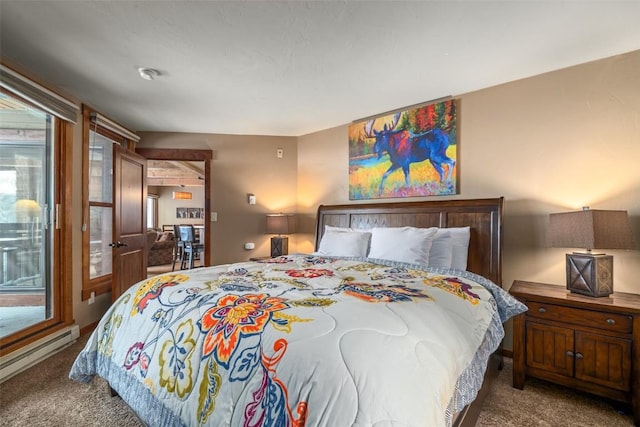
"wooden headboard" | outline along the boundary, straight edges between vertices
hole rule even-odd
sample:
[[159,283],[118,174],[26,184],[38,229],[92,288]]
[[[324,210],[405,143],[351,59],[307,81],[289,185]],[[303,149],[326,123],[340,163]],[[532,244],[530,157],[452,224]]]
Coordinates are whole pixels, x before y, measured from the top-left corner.
[[318,209],[316,229],[316,251],[326,225],[364,229],[376,227],[393,227],[410,226],[423,228],[434,227],[457,227],[470,226],[470,238],[467,270],[483,276],[502,287],[502,215],[504,198],[480,199],[424,201],[414,202],[359,204],[331,205],[320,205]]

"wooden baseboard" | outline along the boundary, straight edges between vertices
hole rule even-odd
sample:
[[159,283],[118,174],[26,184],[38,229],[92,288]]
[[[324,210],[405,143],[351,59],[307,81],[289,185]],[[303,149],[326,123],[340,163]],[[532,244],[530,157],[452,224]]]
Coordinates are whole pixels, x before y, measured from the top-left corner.
[[81,328],[80,329],[80,336],[84,336],[93,332],[93,331],[97,326],[99,322],[100,321],[95,321],[97,322],[94,322]]
[[502,353],[503,357],[507,357],[508,358],[513,359],[513,351],[511,350],[502,349]]

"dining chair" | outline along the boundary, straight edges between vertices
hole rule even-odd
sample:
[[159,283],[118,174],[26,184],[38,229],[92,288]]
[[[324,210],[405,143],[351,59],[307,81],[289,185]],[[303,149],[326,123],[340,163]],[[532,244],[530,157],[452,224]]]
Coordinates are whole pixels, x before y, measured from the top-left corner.
[[175,265],[177,261],[182,261],[184,244],[181,238],[180,230],[178,225],[174,224],[173,226],[174,242],[174,251],[173,256],[172,271],[176,270],[175,269]]
[[182,243],[181,270],[184,269],[188,264],[188,269],[194,269],[194,260],[196,255],[204,250],[204,245],[198,242],[195,235],[194,227],[191,225],[178,225],[179,230],[180,240]]

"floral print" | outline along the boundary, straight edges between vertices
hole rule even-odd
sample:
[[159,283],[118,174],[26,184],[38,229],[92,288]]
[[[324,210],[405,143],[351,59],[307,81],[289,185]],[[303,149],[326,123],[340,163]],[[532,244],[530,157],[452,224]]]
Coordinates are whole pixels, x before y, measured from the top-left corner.
[[358,283],[350,282],[339,286],[339,289],[347,294],[371,303],[380,302],[389,302],[412,301],[412,298],[431,298],[417,289],[412,289],[402,285],[386,286],[378,284]]
[[125,359],[124,365],[125,369],[129,370],[135,366],[138,362],[142,353],[142,350],[144,346],[142,342],[136,342],[129,350]]
[[286,274],[292,277],[301,278],[305,278],[309,279],[314,278],[325,276],[333,276],[333,271],[327,269],[323,269],[305,268],[307,269],[286,270]]
[[184,281],[188,280],[188,276],[181,274],[173,274],[171,275],[160,275],[142,282],[138,288],[135,295],[131,314],[132,316],[138,313],[142,313],[151,300],[157,299],[166,288],[176,286]]
[[[480,286],[469,280],[454,276],[438,275],[400,265],[373,264],[362,260],[346,260],[308,255],[297,255],[197,270],[191,276],[182,273],[161,275],[141,282],[115,303],[98,330],[97,351],[107,357],[120,358],[118,363],[127,373],[127,377],[137,377],[146,390],[155,395],[161,394],[162,405],[170,394],[177,397],[180,409],[171,409],[180,420],[176,424],[199,425],[221,425],[215,408],[237,401],[238,396],[231,397],[232,390],[242,390],[246,397],[237,413],[242,414],[241,424],[254,427],[279,426],[303,427],[311,411],[317,410],[298,389],[291,394],[292,376],[280,366],[295,364],[296,358],[287,354],[294,342],[300,348],[306,333],[329,334],[335,326],[340,311],[348,312],[351,319],[358,321],[358,306],[370,309],[373,304],[401,304],[433,301],[444,295],[454,295],[461,303],[476,307],[480,302]],[[316,332],[316,324],[327,328],[322,332]],[[190,410],[183,410],[183,405],[189,405]]]
[[471,290],[474,288],[469,284],[464,282],[457,278],[453,277],[448,277],[441,276],[428,279],[424,279],[424,283],[429,286],[437,287],[475,305],[479,304],[480,296]]
[[182,398],[190,392],[193,386],[193,351],[196,343],[193,337],[194,328],[190,319],[179,325],[175,334],[163,344],[159,355],[160,373],[159,385],[165,388],[170,392],[175,393]]
[[289,307],[282,298],[270,297],[265,294],[258,294],[236,295],[231,294],[222,297],[214,307],[206,311],[199,322],[200,330],[206,334],[203,346],[203,357],[213,353],[219,363],[228,368],[228,362],[241,338],[260,333],[271,318],[273,312],[285,309]]

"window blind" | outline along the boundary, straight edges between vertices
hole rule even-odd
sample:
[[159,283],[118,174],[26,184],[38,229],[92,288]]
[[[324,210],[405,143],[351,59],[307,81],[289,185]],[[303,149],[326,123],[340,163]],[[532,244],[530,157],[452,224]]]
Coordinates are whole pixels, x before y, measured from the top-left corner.
[[140,137],[134,133],[115,122],[107,118],[96,112],[92,112],[90,116],[92,122],[104,128],[116,133],[121,136],[132,141],[137,142],[140,140]]
[[5,66],[0,63],[0,86],[26,99],[49,113],[54,115],[59,118],[74,124],[77,124],[77,114],[80,108],[74,103],[25,77]]

